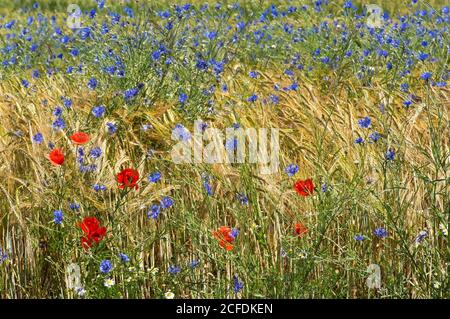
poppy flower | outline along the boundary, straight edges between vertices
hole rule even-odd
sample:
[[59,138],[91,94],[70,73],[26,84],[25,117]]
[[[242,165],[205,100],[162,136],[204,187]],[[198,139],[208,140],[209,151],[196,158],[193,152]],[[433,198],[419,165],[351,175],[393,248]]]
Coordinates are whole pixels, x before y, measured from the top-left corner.
[[70,138],[75,144],[80,145],[86,144],[90,139],[90,137],[87,133],[81,132],[74,132],[76,133],[72,134]]
[[122,170],[117,176],[117,180],[120,185],[119,186],[120,189],[127,188],[133,188],[138,189],[138,187],[137,182],[139,178],[139,174],[138,171],[131,168],[129,168]]
[[214,231],[213,230],[213,235],[218,241],[219,239],[219,244],[220,246],[230,252],[233,248],[232,242],[233,243],[239,231],[237,229],[233,229],[229,227],[225,226],[221,226],[218,230]]
[[53,149],[49,154],[49,160],[55,165],[62,165],[64,162],[64,155],[60,149]]
[[309,178],[305,180],[299,180],[294,184],[294,188],[297,193],[301,196],[305,197],[310,195],[312,194],[314,190],[314,186],[313,182],[311,178]]
[[295,225],[295,232],[299,237],[303,237],[303,235],[304,235],[308,232],[308,228],[300,222],[297,222]]
[[98,244],[103,238],[106,234],[106,227],[100,227],[99,221],[94,217],[85,217],[79,226],[85,234],[85,236],[81,238],[81,244],[83,248],[87,249],[91,247],[93,243]]

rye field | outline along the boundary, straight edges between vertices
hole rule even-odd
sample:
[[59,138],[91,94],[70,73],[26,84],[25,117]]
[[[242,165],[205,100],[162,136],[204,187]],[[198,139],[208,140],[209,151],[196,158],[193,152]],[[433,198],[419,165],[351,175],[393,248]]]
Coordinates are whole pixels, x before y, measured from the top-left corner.
[[304,0],[197,1],[176,3],[172,1],[52,0],[0,0],[0,245],[0,299],[45,298],[93,299],[102,298],[349,298],[444,299],[450,296],[449,268],[450,250],[448,238],[450,209],[449,3],[443,0],[353,1]]

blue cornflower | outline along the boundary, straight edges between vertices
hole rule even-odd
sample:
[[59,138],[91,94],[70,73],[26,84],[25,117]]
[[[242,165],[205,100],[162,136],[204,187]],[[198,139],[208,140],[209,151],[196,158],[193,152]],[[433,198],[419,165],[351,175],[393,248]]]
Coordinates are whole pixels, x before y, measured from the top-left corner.
[[167,196],[166,196],[162,198],[160,202],[160,205],[162,209],[166,209],[170,207],[174,204],[174,200],[171,198]]
[[89,156],[92,158],[99,158],[102,154],[102,149],[100,147],[96,147],[94,148],[90,151]]
[[112,271],[113,267],[113,266],[110,260],[106,259],[105,259],[101,261],[100,266],[99,268],[102,273],[106,274]]
[[374,235],[375,235],[379,238],[383,238],[388,236],[388,234],[385,228],[381,227],[374,229]]
[[405,100],[403,103],[404,106],[408,108],[409,107],[414,103],[410,100]]
[[235,238],[239,235],[240,231],[236,228],[233,228],[230,233],[230,235],[229,233],[230,237]]
[[369,135],[369,139],[373,142],[377,142],[381,137],[379,133],[378,132],[374,132]]
[[105,0],[97,0],[97,5],[99,9],[103,9],[105,4]]
[[95,116],[93,117],[99,118],[103,116],[105,112],[106,109],[105,106],[101,105],[99,106],[97,106],[93,107],[91,113]]
[[294,176],[299,170],[299,166],[296,164],[289,164],[285,169],[286,174],[290,177]]
[[363,138],[361,137],[357,137],[355,140],[355,144],[363,144],[364,142]]
[[233,276],[233,290],[236,295],[240,290],[242,290],[244,286],[244,282],[240,281],[239,280],[237,276]]
[[203,186],[208,195],[211,196],[213,195],[213,192],[211,187],[208,181],[204,181],[203,184]]
[[33,70],[32,73],[32,78],[38,78],[40,77],[40,73],[39,70]]
[[157,183],[161,178],[161,173],[159,172],[156,172],[152,173],[152,174],[148,176],[148,181],[152,183]]
[[385,153],[385,159],[391,161],[393,161],[394,160],[395,154],[394,150],[390,149]]
[[247,98],[248,103],[249,102],[253,102],[252,103],[257,101],[257,97],[258,98],[256,94],[252,94],[251,96]]
[[123,253],[119,253],[119,257],[122,262],[126,263],[130,261],[130,259],[127,255]]
[[32,139],[34,143],[35,142],[37,144],[41,144],[43,141],[43,137],[42,133],[39,132],[35,134]]
[[155,204],[153,205],[152,205],[150,209],[147,213],[148,218],[150,218],[157,219],[157,218],[161,212],[161,206],[159,205]]
[[170,265],[168,269],[168,272],[171,274],[177,274],[181,272],[181,268],[179,266],[173,265],[175,266]]
[[62,211],[60,210],[55,210],[53,214],[54,218],[54,220],[55,224],[60,225],[62,223],[64,216]]
[[54,109],[53,114],[54,116],[59,117],[61,116],[63,111],[61,107],[58,106]]
[[125,90],[123,94],[125,101],[129,101],[134,98],[138,94],[139,90],[138,88],[133,88]]
[[328,189],[328,185],[325,183],[324,182],[321,186],[321,190],[324,194]]
[[29,87],[29,83],[26,79],[22,79],[21,82],[22,85],[26,88],[28,88]]
[[424,241],[427,236],[428,238],[428,232],[424,230],[422,230],[422,232],[421,230],[417,236],[416,235],[415,242],[419,244],[420,243]]
[[200,262],[200,260],[196,259],[193,260],[189,262],[189,267],[192,269],[196,268]]
[[62,97],[61,98],[63,102],[63,104],[66,108],[70,108],[72,105],[72,100],[70,98]]
[[172,137],[173,139],[177,139],[181,141],[186,141],[190,139],[191,138],[191,134],[190,133],[183,125],[179,124],[178,123],[172,131]]
[[60,130],[65,128],[66,126],[64,120],[60,117],[59,117],[52,123],[52,127],[55,129]]
[[91,90],[95,90],[98,84],[97,80],[95,79],[97,78],[90,78],[88,81],[87,85]]
[[73,202],[72,201],[69,206],[71,210],[76,211],[78,211],[80,208],[80,204]]
[[187,94],[183,93],[182,92],[179,96],[179,101],[181,104],[185,104],[188,98]]
[[116,133],[117,131],[117,127],[114,123],[110,122],[108,122],[107,124],[106,122],[107,129],[109,134],[111,135]]
[[248,205],[248,203],[249,201],[247,196],[243,193],[238,193],[236,196],[236,197],[242,205]]
[[272,93],[269,97],[272,103],[274,104],[278,104],[279,102],[279,96],[273,94]]
[[249,73],[249,77],[254,79],[258,77],[259,75],[257,71],[250,71]]
[[428,72],[425,72],[421,74],[420,78],[425,81],[427,81],[432,77],[432,73]]
[[8,258],[8,256],[0,247],[0,264]]
[[358,121],[358,125],[363,129],[370,127],[371,123],[371,119],[369,117],[365,117],[359,120]]
[[357,241],[363,241],[365,240],[365,236],[361,234],[358,234],[354,236],[354,240]]
[[95,184],[92,186],[94,190],[98,192],[99,191],[105,191],[107,189],[105,185],[99,184]]

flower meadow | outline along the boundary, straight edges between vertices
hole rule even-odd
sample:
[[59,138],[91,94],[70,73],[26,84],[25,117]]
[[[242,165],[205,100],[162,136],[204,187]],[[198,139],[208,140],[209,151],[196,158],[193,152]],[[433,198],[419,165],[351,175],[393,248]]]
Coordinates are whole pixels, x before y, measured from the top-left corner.
[[[330,1],[326,0],[199,2],[82,0],[0,1],[0,272],[0,298],[446,298],[450,297],[448,232],[450,211],[449,88],[449,7],[447,1]],[[176,142],[192,143],[196,122],[200,131],[255,128],[279,129],[279,170],[262,175],[258,163],[175,163],[170,154]],[[234,151],[242,141],[221,139],[224,149]]]

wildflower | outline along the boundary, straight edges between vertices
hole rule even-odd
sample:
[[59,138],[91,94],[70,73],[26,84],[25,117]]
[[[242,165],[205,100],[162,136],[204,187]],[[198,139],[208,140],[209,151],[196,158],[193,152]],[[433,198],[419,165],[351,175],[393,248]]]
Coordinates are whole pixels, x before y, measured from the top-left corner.
[[85,144],[90,140],[90,136],[86,133],[82,132],[76,132],[70,136],[70,138],[74,144],[78,145],[82,145]]
[[328,189],[328,185],[326,183],[322,183],[321,188],[322,193],[325,193]]
[[357,137],[355,140],[355,144],[359,144],[359,145],[364,143],[364,141],[362,137]]
[[69,206],[71,210],[76,211],[78,211],[80,209],[80,205],[76,203],[72,202]]
[[360,128],[364,129],[370,127],[371,123],[371,119],[369,117],[365,117],[363,118],[359,120],[358,119],[358,124],[360,127]]
[[160,202],[160,205],[162,209],[166,209],[172,206],[174,203],[173,199],[167,196],[166,196],[162,198]]
[[420,231],[418,235],[417,235],[415,239],[415,243],[418,244],[424,241],[425,238],[428,237],[428,232],[424,230]]
[[105,278],[104,285],[105,287],[110,288],[115,285],[115,280],[111,278],[107,278],[106,280]]
[[248,203],[249,201],[247,196],[243,193],[238,193],[236,196],[239,201],[242,205],[248,205]]
[[82,247],[86,249],[91,247],[93,243],[97,244],[103,239],[106,234],[106,227],[100,227],[99,221],[94,217],[85,217],[79,225],[85,235],[81,240]]
[[[99,106],[97,106],[93,107],[91,113],[92,113],[94,117],[99,118],[103,116],[105,112],[106,109],[105,106],[101,105]],[[109,124],[108,122],[107,125]]]
[[35,134],[32,139],[34,143],[35,142],[37,144],[41,144],[43,141],[43,137],[42,133],[39,132]]
[[55,210],[53,214],[54,218],[54,223],[58,225],[60,225],[62,223],[64,216],[62,211],[60,210]]
[[65,128],[66,126],[64,121],[63,118],[59,117],[52,123],[52,127],[57,130],[61,130]]
[[138,171],[131,168],[128,168],[121,171],[121,172],[117,174],[117,182],[119,183],[119,187],[120,189],[129,188],[133,188],[138,189],[138,187],[137,183],[139,178],[139,174]]
[[173,274],[177,274],[181,272],[181,268],[179,266],[173,265],[175,266],[170,265],[168,269],[168,273]]
[[193,260],[189,262],[189,267],[192,269],[196,268],[200,262],[200,260],[196,259]]
[[236,275],[234,275],[233,278],[233,290],[236,295],[240,290],[242,290],[244,286],[244,282],[240,281]]
[[354,240],[357,241],[363,241],[365,240],[365,236],[361,234],[358,234],[354,236]]
[[50,152],[49,156],[49,160],[55,165],[62,165],[64,162],[64,156],[61,150],[59,149],[54,149]]
[[374,229],[374,234],[379,238],[383,238],[388,236],[388,234],[385,228],[381,227]]
[[153,173],[149,176],[148,177],[148,181],[152,183],[157,183],[161,178],[161,173],[159,172],[155,172]]
[[249,102],[253,102],[252,103],[257,101],[257,97],[258,98],[256,94],[252,94],[251,96],[247,98],[248,103]]
[[119,257],[122,262],[125,263],[129,262],[130,260],[130,259],[127,255],[123,253],[119,253]]
[[257,71],[250,71],[249,73],[249,77],[254,79],[258,77],[258,75],[259,75]]
[[299,180],[294,184],[294,188],[297,193],[301,196],[306,197],[310,195],[314,192],[314,186],[313,182],[311,178],[309,178],[305,180]]
[[95,191],[102,191],[106,190],[106,186],[104,185],[99,184],[95,184],[92,186]]
[[102,273],[106,274],[112,271],[113,267],[113,266],[110,260],[106,259],[105,259],[101,261],[100,266],[99,268]]
[[369,139],[373,142],[377,142],[380,138],[380,134],[378,132],[374,132],[369,135]]
[[295,225],[295,234],[299,237],[301,238],[302,237],[309,231],[307,227],[300,222],[297,222]]
[[99,158],[102,154],[102,149],[100,147],[96,147],[92,149],[89,154],[91,158]]
[[150,209],[147,213],[148,218],[150,218],[157,219],[157,218],[161,212],[161,206],[160,206],[156,204],[152,205]]
[[427,81],[432,77],[432,73],[428,72],[425,72],[421,74],[420,78],[425,81]]
[[75,287],[74,289],[76,294],[81,297],[85,295],[86,291],[83,287]]
[[139,90],[138,88],[133,88],[125,90],[123,94],[125,101],[127,101],[127,102],[133,99],[138,94]]
[[6,252],[2,251],[1,247],[0,249],[0,264],[8,258],[8,254],[7,256]]
[[225,226],[221,226],[218,230],[214,231],[213,230],[213,235],[218,241],[219,239],[219,244],[220,246],[228,251],[230,251],[234,248],[232,244],[236,238],[237,234],[232,232],[234,230],[229,227]]
[[116,133],[117,132],[117,128],[115,124],[110,122],[108,122],[107,124],[106,122],[107,129],[109,134],[111,135]]
[[169,291],[164,294],[164,295],[166,299],[174,299],[175,295],[173,292]]
[[187,94],[183,93],[182,92],[179,96],[179,101],[181,104],[185,104],[188,98]]
[[191,134],[190,133],[183,125],[179,124],[178,123],[172,131],[172,137],[173,139],[177,139],[181,141],[186,141],[190,139],[191,138]]
[[286,174],[290,177],[294,176],[299,170],[299,166],[295,164],[291,164],[289,165],[285,168],[285,170]]
[[95,90],[98,84],[97,80],[94,78],[90,78],[88,81],[87,85],[89,89],[94,90]]
[[385,159],[391,161],[393,161],[394,160],[395,154],[394,150],[390,149],[385,153]]

